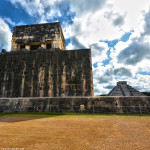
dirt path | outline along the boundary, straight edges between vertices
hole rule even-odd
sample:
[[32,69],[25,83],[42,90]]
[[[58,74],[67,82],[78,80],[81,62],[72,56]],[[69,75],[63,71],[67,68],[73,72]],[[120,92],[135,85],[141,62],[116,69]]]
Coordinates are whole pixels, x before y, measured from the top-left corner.
[[150,116],[121,116],[93,115],[95,116],[89,115],[82,116],[72,115],[59,115],[55,116],[43,115],[33,115],[13,114],[15,115],[0,116],[0,150],[4,148],[24,148],[24,150],[150,150]]

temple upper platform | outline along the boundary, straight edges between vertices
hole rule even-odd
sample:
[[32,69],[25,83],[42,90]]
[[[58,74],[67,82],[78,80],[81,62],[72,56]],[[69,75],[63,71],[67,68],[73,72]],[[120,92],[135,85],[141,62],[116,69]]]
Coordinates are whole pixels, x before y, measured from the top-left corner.
[[29,25],[15,26],[13,31],[12,42],[11,51],[21,51],[22,49],[31,50],[36,50],[39,48],[49,49],[57,48],[61,50],[65,50],[65,41],[61,26],[62,25],[58,22],[54,22],[56,23],[51,23],[37,24]]

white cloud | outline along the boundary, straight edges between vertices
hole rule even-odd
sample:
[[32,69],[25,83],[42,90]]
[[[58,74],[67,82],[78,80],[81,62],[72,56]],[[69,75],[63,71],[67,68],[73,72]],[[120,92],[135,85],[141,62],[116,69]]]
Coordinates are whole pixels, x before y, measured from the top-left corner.
[[8,23],[13,26],[15,26],[17,24],[10,19],[11,18],[4,17],[3,19]]
[[19,8],[20,5],[30,16],[37,18],[35,19],[37,19],[37,23],[47,22],[48,19],[53,19],[57,17],[61,16],[61,14],[60,9],[58,9],[56,4],[61,2],[63,0],[53,0],[49,1],[49,0],[48,1],[42,0],[9,0],[10,2],[18,8]]
[[12,26],[16,26],[23,25],[25,24],[22,22],[17,23],[12,21],[10,18],[6,17],[3,18],[5,22],[6,22]]
[[134,88],[141,91],[141,92],[148,91],[150,92],[150,81],[149,83],[150,79],[150,75],[146,75],[138,74],[137,75],[135,79],[129,79],[128,81],[129,85],[133,86]]
[[128,32],[129,31],[132,29],[137,28],[137,27],[139,24],[141,20],[141,14],[142,16],[141,12],[149,9],[150,2],[149,1],[149,0],[122,0],[118,1],[120,0],[109,0],[110,2],[113,6],[113,8],[111,8],[117,12],[119,12],[119,14],[123,13],[124,14],[125,12],[126,16],[126,21],[124,27],[123,26],[124,31]]
[[66,38],[76,37],[80,43],[82,43],[85,47],[89,47],[93,41],[107,40],[111,40],[118,39],[125,33],[122,31],[118,29],[120,28],[116,26],[112,26],[111,22],[107,19],[104,17],[103,12],[99,11],[98,11],[94,13],[90,13],[83,15],[85,16],[76,16],[73,20],[73,24],[71,25],[66,26],[65,30],[63,31],[65,32],[64,34]]
[[86,3],[85,0],[70,0],[70,3],[71,11],[75,12],[77,16],[88,14],[89,12],[92,13],[90,12],[95,12],[103,7],[107,1],[108,0],[86,0]]
[[0,48],[7,49],[5,50],[10,51],[11,47],[11,42],[12,34],[10,29],[8,25],[9,24],[5,24],[7,23],[1,18],[0,19]]
[[119,42],[115,47],[115,53],[118,60],[120,62],[126,65],[132,65],[134,66],[138,64],[144,60],[146,60],[144,59],[150,60],[150,28],[149,17],[147,16],[150,16],[150,9],[145,15],[143,19],[144,20],[143,27],[143,28],[140,27],[141,30],[137,30],[133,32],[132,33],[131,37],[130,37],[129,41],[122,43],[124,42]]
[[98,63],[103,61],[108,58],[107,54],[106,54],[109,48],[107,43],[103,42],[94,42],[92,43],[91,43],[90,47],[92,51],[92,60],[93,64],[96,63]]

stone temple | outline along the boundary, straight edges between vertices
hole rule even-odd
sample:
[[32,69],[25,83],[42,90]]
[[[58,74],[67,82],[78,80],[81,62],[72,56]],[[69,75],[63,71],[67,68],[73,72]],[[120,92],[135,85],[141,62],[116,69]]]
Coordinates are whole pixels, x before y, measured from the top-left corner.
[[13,31],[11,52],[5,52],[4,49],[0,55],[0,97],[53,97],[76,96],[94,96],[93,87],[92,67],[91,56],[91,49],[71,50],[65,50],[65,42],[61,26],[59,22],[55,23],[51,23],[31,25],[16,26]]
[[[94,96],[93,87],[92,62],[91,53],[91,49],[69,50],[65,50],[65,41],[60,23],[56,22],[57,23],[51,23],[30,25],[16,26],[13,31],[11,52],[7,52],[3,49],[0,55],[0,112],[39,112],[62,113],[70,112],[81,113],[145,113],[150,114],[150,97],[141,96],[140,93],[131,88],[124,82],[119,82],[116,87],[110,92],[110,96]],[[115,92],[117,95],[113,96]]]
[[54,23],[40,24],[32,25],[18,26],[14,27],[12,39],[12,46],[11,50],[14,51],[21,51],[22,49],[31,50],[38,50],[39,48],[48,49],[51,51],[56,49],[57,48],[61,50],[65,50],[65,41],[60,23],[56,22],[58,23]]
[[117,82],[117,85],[109,92],[108,96],[145,96],[145,95],[135,89],[129,85],[128,85],[126,81],[121,81]]

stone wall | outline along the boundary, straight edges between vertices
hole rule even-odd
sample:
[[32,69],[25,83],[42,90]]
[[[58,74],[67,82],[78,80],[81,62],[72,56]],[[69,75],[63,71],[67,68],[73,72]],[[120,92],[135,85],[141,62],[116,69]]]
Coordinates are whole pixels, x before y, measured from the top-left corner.
[[150,97],[146,96],[148,97],[72,97],[62,98],[58,97],[54,98],[0,98],[0,112],[41,112],[64,113],[68,112],[81,113],[118,113],[123,114],[121,113],[130,114],[150,114]]
[[73,50],[61,51],[58,49],[54,49],[54,51],[45,50],[37,51],[38,50],[32,51],[11,52],[5,53],[1,53],[0,56],[0,97],[47,97],[45,96],[51,97],[62,96],[60,97],[69,96],[90,96],[94,95],[93,90],[92,65],[91,60],[91,52],[89,49],[83,50]]

